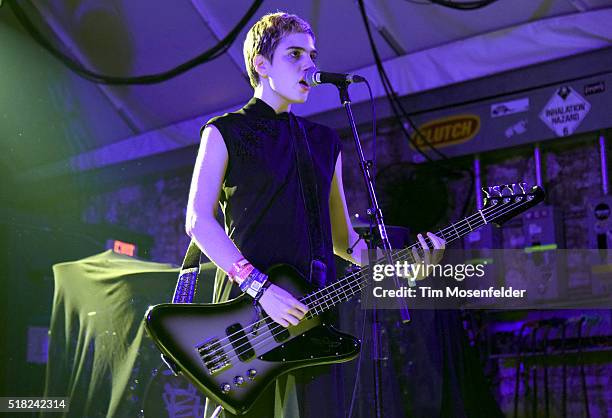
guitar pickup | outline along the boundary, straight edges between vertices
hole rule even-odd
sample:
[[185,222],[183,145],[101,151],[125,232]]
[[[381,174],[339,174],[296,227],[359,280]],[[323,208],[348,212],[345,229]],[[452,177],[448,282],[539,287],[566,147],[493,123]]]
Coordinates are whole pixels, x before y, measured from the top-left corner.
[[277,343],[281,343],[289,339],[291,335],[287,329],[275,323],[270,317],[266,318],[266,323],[274,339]]
[[238,356],[240,361],[245,362],[254,357],[255,357],[255,352],[243,328],[239,323],[235,323],[230,326],[226,329],[226,333],[231,343],[234,350]]
[[231,367],[231,362],[219,342],[218,338],[213,338],[196,347],[197,350],[205,366],[211,375]]

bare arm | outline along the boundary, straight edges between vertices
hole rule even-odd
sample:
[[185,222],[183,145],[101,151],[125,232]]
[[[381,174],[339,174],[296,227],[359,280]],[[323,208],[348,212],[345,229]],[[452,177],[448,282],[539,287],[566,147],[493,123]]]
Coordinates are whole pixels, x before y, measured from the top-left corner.
[[224,271],[228,272],[233,264],[242,258],[241,254],[233,242],[227,235],[223,228],[218,222],[215,217],[224,176],[227,167],[228,157],[226,146],[220,133],[216,127],[210,125],[203,131],[202,138],[195,165],[190,188],[185,228],[188,235],[193,238],[199,247],[211,261]]
[[[336,164],[330,195],[330,214],[332,226],[332,233],[334,252],[338,256],[351,262],[362,266],[368,263],[366,255],[367,247],[366,243],[362,240],[358,242],[353,249],[352,255],[345,251],[359,239],[358,234],[353,230],[347,208],[342,179],[342,168],[341,155],[339,155]],[[419,255],[413,248],[413,255],[417,263],[422,261],[426,264],[435,264],[441,260],[445,245],[445,241],[433,234],[428,232],[427,234],[433,244],[433,253],[421,235],[418,236],[420,242],[423,250],[423,256]],[[416,279],[424,278],[426,276],[420,276]]]
[[[210,260],[227,273],[235,263],[243,258],[239,250],[216,219],[215,215],[228,161],[228,152],[220,132],[216,127],[209,125],[203,132],[193,174],[189,195],[185,228],[187,233]],[[295,325],[302,319],[308,308],[284,290],[272,284],[265,292],[260,300],[260,304],[268,315],[276,322],[284,326]]]
[[367,259],[363,257],[363,251],[367,251],[367,246],[363,240],[359,241],[353,249],[352,253],[348,254],[346,250],[354,244],[359,238],[358,234],[353,230],[347,208],[342,179],[342,170],[341,153],[337,158],[334,175],[332,181],[330,195],[330,215],[332,227],[332,236],[334,251],[335,254],[344,259],[358,265],[366,265]]

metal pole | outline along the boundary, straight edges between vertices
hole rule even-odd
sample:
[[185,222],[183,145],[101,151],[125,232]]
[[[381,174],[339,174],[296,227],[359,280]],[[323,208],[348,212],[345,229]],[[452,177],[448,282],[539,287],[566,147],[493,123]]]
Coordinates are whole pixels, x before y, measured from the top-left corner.
[[604,196],[608,195],[609,191],[608,184],[608,170],[607,166],[606,143],[606,139],[605,135],[601,132],[599,139],[600,160],[601,170],[602,188],[602,192]]
[[479,154],[474,154],[474,172],[476,200],[476,206],[479,211],[483,208],[482,189],[482,180],[480,160]]
[[[392,255],[391,253],[392,249],[387,234],[383,219],[383,215],[378,203],[374,188],[374,184],[370,166],[366,160],[362,149],[351,106],[351,101],[348,92],[348,83],[342,86],[338,86],[340,99],[341,102],[345,108],[353,136],[356,150],[360,162],[360,166],[365,184],[368,192],[370,206],[368,212],[371,221],[376,223],[381,239],[386,260],[388,264],[393,264]],[[373,374],[375,386],[375,418],[384,418],[382,376],[382,364],[384,356],[382,352],[382,347],[381,340],[383,337],[381,332],[382,328],[376,308],[371,310],[372,326],[372,348]],[[401,318],[403,323],[410,322],[410,315],[408,311],[406,301],[400,297],[398,300]],[[394,276],[394,281],[395,285],[399,290],[400,286],[398,278]]]
[[534,149],[534,158],[536,174],[536,185],[541,186],[543,186],[542,174],[541,159],[541,153],[540,144],[536,142]]

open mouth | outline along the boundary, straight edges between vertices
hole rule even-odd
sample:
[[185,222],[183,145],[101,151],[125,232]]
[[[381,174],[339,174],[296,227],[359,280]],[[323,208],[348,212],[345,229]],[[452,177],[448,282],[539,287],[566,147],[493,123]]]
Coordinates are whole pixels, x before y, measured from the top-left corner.
[[303,79],[299,81],[299,84],[303,87],[309,89],[310,87],[307,82]]

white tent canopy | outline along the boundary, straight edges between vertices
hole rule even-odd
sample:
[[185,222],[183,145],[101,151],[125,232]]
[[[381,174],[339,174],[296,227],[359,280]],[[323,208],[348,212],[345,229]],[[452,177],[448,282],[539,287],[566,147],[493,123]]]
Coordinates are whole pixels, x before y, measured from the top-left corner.
[[[114,86],[94,84],[75,75],[37,46],[16,21],[8,18],[6,7],[0,12],[0,33],[16,47],[4,56],[11,64],[5,97],[0,97],[5,123],[1,133],[11,150],[1,161],[23,181],[90,170],[196,145],[200,126],[210,117],[239,108],[252,94],[242,63],[241,43],[246,27],[226,54],[163,83],[143,86]],[[403,96],[612,46],[612,0],[500,0],[487,7],[473,11],[458,11],[419,1],[395,0],[377,1],[365,0],[366,9],[375,34],[375,40],[394,88]],[[92,0],[73,4],[32,3],[25,11],[52,44],[98,73],[129,76],[163,71],[187,60],[217,43],[243,17],[248,5],[242,0],[194,0],[157,4],[138,2],[100,2]],[[296,13],[310,21],[316,34],[320,68],[329,71],[358,73],[369,79],[376,97],[384,95],[356,1],[328,2],[265,1],[247,27],[263,13],[280,10]],[[293,109],[299,114],[314,115],[340,107],[334,87],[314,89],[308,102]],[[353,102],[367,100],[367,89],[355,86],[350,89]],[[45,111],[45,121],[25,116],[38,102]],[[42,140],[51,147],[46,154],[32,154],[31,149]],[[50,115],[49,106],[59,109]]]

